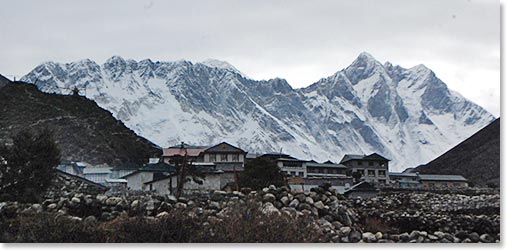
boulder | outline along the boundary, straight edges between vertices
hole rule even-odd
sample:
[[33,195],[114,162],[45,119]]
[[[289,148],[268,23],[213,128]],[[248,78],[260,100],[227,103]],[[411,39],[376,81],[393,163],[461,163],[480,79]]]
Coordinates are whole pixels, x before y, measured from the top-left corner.
[[95,216],[91,215],[86,217],[85,217],[83,221],[85,225],[89,226],[94,225],[97,223],[97,220]]
[[275,195],[274,195],[270,193],[266,193],[263,197],[263,202],[266,202],[273,203],[277,200],[276,199]]
[[364,242],[370,243],[378,241],[377,240],[377,239],[373,233],[369,232],[366,232],[362,234],[362,238]]
[[359,242],[362,238],[362,234],[359,232],[355,230],[354,230],[349,233],[349,242],[355,243]]
[[314,202],[313,198],[309,197],[306,197],[305,199],[305,203],[310,204],[308,205],[313,205],[314,203]]
[[316,202],[312,205],[315,205],[313,206],[320,210],[322,210],[326,207],[325,206],[322,201],[317,201],[319,202]]
[[495,241],[495,239],[491,236],[488,234],[482,234],[480,237],[480,242],[487,243],[494,243]]
[[299,193],[295,195],[294,198],[297,199],[301,204],[301,202],[305,202],[306,198],[307,197],[303,194],[305,193]]
[[348,236],[352,230],[350,227],[346,226],[347,227],[343,227],[339,228],[339,233],[343,236]]
[[162,218],[170,216],[169,215],[169,213],[165,211],[162,212],[156,215],[156,218]]
[[277,213],[275,214],[280,214],[280,212],[272,203],[268,202],[264,204],[262,208],[262,212],[265,214],[272,214]]
[[474,232],[470,233],[468,237],[472,240],[471,241],[475,243],[475,242],[479,242],[480,241],[480,237],[478,233]]
[[296,208],[298,207],[300,203],[298,199],[294,199],[289,203],[289,207]]
[[287,196],[283,196],[280,200],[280,201],[284,206],[288,206],[290,201],[290,200]]
[[122,199],[118,197],[112,197],[108,198],[105,202],[106,205],[109,206],[116,206]]
[[35,203],[37,204],[33,204],[32,203],[31,208],[35,213],[39,213],[43,211],[43,208],[41,204]]

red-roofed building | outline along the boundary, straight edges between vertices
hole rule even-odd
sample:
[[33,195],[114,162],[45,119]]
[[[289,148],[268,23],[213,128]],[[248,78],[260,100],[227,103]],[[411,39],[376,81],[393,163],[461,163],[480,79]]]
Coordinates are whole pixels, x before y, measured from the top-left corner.
[[213,146],[194,146],[186,144],[182,142],[182,144],[163,149],[163,153],[162,157],[164,162],[170,163],[172,159],[183,156],[186,154],[193,163],[211,163],[215,164],[217,170],[223,171],[221,178],[221,188],[225,187],[229,183],[234,182],[236,172],[240,172],[244,170],[244,165],[247,152],[226,142],[222,142]]

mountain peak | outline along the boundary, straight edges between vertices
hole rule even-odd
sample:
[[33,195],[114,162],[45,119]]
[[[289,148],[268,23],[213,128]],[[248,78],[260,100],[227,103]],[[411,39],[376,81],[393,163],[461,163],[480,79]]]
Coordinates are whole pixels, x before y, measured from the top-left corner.
[[384,71],[383,65],[367,52],[362,52],[353,63],[344,70],[345,74],[350,80],[353,85],[357,84],[361,80],[371,77],[373,74]]
[[126,61],[120,56],[115,55],[113,56],[108,59],[107,59],[105,63],[108,64],[114,63],[113,64],[124,62]]
[[207,59],[199,63],[207,66],[213,68],[224,69],[241,75],[246,78],[246,76],[231,64],[226,61],[219,60],[215,59]]
[[357,59],[367,61],[372,61],[376,62],[377,61],[370,53],[366,52],[361,52],[357,58],[356,61]]

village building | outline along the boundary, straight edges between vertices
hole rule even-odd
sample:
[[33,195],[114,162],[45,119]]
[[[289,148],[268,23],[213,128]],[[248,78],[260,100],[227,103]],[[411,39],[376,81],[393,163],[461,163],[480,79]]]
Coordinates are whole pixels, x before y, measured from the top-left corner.
[[127,187],[128,181],[124,179],[111,179],[107,178],[105,181],[105,186],[109,188],[109,191],[113,192],[126,191],[127,189]]
[[322,163],[318,163],[314,161],[308,161],[310,162],[305,162],[307,177],[342,177],[346,176],[346,174],[347,166],[346,166],[342,164],[336,164],[330,161],[329,161]]
[[442,188],[463,187],[468,187],[467,179],[460,175],[443,175],[423,174],[419,174],[419,180],[422,186],[422,187],[429,188]]
[[392,183],[396,186],[402,188],[420,188],[421,184],[418,177],[418,174],[414,173],[398,173],[390,172],[389,174],[389,178],[391,182]]
[[376,153],[368,155],[358,155],[348,154],[343,157],[340,164],[346,165],[349,170],[351,174],[357,172],[361,174],[361,180],[372,183],[382,185],[389,183],[389,177],[388,173],[389,168],[388,163],[390,160]]
[[78,162],[68,161],[62,160],[60,164],[57,167],[57,169],[66,173],[77,176],[83,177],[84,175],[83,169],[87,166],[86,164],[82,162]]
[[363,181],[354,185],[349,188],[343,193],[345,197],[354,199],[358,198],[367,199],[375,197],[379,194],[380,190],[374,186],[372,182]]
[[94,182],[81,176],[71,174],[58,169],[56,171],[56,175],[57,177],[53,181],[57,184],[49,188],[50,190],[55,188],[59,189],[54,191],[56,192],[61,191],[61,187],[59,188],[56,186],[62,186],[67,185],[65,181],[66,180],[68,180],[77,184],[79,190],[82,191],[90,192],[95,193],[102,193],[106,192],[109,188],[106,186],[99,183]]
[[[204,179],[199,177],[200,183],[195,182],[192,177],[187,177],[187,180],[184,184],[183,189],[183,193],[189,194],[197,192],[208,192],[212,190],[220,190],[222,187],[222,180],[223,170],[206,170]],[[174,173],[165,177],[146,182],[143,186],[145,191],[150,191],[155,192],[162,195],[166,195],[173,194],[176,192],[178,180],[178,175]]]
[[272,152],[274,153],[267,153],[258,157],[269,160],[275,163],[279,168],[286,176],[293,177],[301,177],[303,178],[307,176],[306,166],[305,165],[306,161],[298,159],[287,154]]
[[441,188],[464,187],[468,187],[467,179],[460,175],[444,175],[430,174],[408,173],[395,173],[391,172],[389,175],[391,182],[396,186],[402,188]]
[[164,178],[172,173],[176,172],[175,167],[164,162],[159,163],[146,165],[139,169],[120,178],[127,181],[127,190],[146,190],[144,183],[158,179]]
[[182,144],[163,149],[163,153],[162,157],[164,162],[169,163],[173,162],[178,158],[187,155],[188,159],[193,163],[210,163],[215,165],[217,170],[222,171],[220,176],[221,180],[220,183],[221,185],[220,190],[230,183],[236,183],[237,181],[238,172],[242,172],[244,168],[247,152],[226,142],[222,142],[213,146],[194,146],[182,143]]
[[112,172],[112,168],[110,167],[92,167],[88,166],[83,169],[83,173],[84,177],[85,178],[96,183],[102,184],[103,186],[106,182],[106,179],[110,178],[110,176]]

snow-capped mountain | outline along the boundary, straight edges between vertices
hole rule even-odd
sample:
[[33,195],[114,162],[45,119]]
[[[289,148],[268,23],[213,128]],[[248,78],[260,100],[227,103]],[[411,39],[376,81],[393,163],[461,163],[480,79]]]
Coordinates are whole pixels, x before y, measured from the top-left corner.
[[350,66],[305,88],[293,89],[284,79],[252,80],[226,62],[211,60],[200,63],[193,63],[189,61],[163,62],[154,62],[148,59],[137,62],[114,56],[101,65],[89,60],[63,64],[50,62],[40,65],[21,79],[27,82],[34,83],[45,92],[67,93],[75,86],[92,99],[139,134],[164,147],[180,143],[209,144],[225,141],[235,144],[251,152],[281,151],[303,159],[339,161],[344,154],[377,152],[391,159],[391,169],[396,171],[430,161],[465,139],[495,119],[484,109],[452,91],[429,69],[422,65],[406,69],[389,63],[382,64],[367,53],[362,53]]

